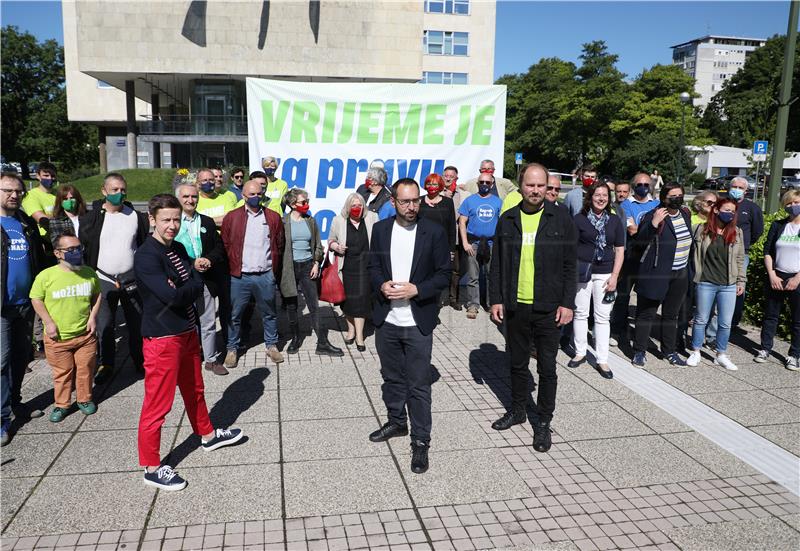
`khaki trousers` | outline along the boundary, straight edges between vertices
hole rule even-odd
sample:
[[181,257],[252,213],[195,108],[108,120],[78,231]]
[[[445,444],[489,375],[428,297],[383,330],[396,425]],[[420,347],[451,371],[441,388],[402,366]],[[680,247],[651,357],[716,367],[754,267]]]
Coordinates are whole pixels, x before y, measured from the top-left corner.
[[92,401],[92,387],[94,371],[96,365],[97,341],[94,334],[88,334],[63,341],[54,341],[45,334],[44,338],[46,358],[52,369],[53,374],[55,403],[56,407],[67,408],[71,405],[72,387],[76,388],[78,402],[87,402]]

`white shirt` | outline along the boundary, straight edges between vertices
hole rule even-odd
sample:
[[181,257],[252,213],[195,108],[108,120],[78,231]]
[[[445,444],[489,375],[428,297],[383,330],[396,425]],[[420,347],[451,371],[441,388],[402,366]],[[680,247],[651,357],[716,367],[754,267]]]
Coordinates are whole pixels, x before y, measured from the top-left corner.
[[75,231],[75,235],[78,236],[79,234],[79,216],[67,212],[66,214],[72,223]]
[[[417,228],[416,224],[409,227],[404,227],[394,222],[392,232],[390,257],[392,269],[392,280],[398,282],[406,282],[410,280]],[[396,326],[403,327],[411,327],[416,326],[413,316],[409,300],[391,300],[391,309],[387,316],[386,321]]]
[[787,223],[781,235],[776,242],[776,256],[774,264],[774,269],[785,273],[792,274],[800,272],[800,226],[792,223]]
[[[122,211],[116,212],[106,211],[100,237],[97,266],[102,271],[113,276],[120,275],[133,269],[134,254],[137,246],[136,239],[138,228],[138,218],[135,211],[127,205],[123,205]],[[98,277],[113,284],[113,280],[98,272]]]

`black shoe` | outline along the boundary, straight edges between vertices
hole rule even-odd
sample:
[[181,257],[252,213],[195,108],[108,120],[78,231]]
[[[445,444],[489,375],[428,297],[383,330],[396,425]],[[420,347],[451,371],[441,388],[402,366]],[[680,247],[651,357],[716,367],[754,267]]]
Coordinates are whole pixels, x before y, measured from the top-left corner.
[[41,418],[45,413],[41,410],[30,406],[26,404],[21,403],[15,406],[12,406],[13,413],[16,418],[28,420],[28,419]]
[[339,348],[334,346],[327,341],[325,342],[318,342],[316,349],[316,354],[319,355],[335,357],[340,357],[344,356],[344,352]]
[[499,431],[510,429],[512,426],[524,423],[527,419],[525,412],[512,412],[508,411],[501,418],[497,420],[491,425],[492,429]]
[[184,489],[188,483],[183,478],[178,475],[176,471],[167,465],[163,465],[154,472],[150,473],[145,470],[144,475],[144,483],[162,490],[169,491],[178,491]]
[[573,359],[568,362],[567,367],[572,368],[574,368],[573,369],[578,367],[586,361],[586,357],[582,355],[582,357]]
[[549,422],[538,422],[533,424],[534,435],[533,440],[533,448],[537,451],[542,453],[547,452],[551,448],[552,442],[550,425]]
[[606,379],[613,379],[613,372],[609,369],[603,369],[599,367],[599,365],[595,367],[595,368],[601,376],[602,377]]
[[391,438],[399,436],[404,436],[408,435],[408,425],[399,425],[389,422],[388,422],[379,429],[370,434],[369,437],[370,441],[375,442],[384,442]]
[[364,344],[358,345],[360,344],[356,344],[356,348],[359,352],[363,352],[366,351],[366,347]]
[[349,346],[352,345],[355,341],[355,337],[349,339],[347,338],[344,339],[345,344]]
[[422,441],[412,441],[411,446],[412,450],[411,471],[417,474],[421,474],[427,471],[429,466],[428,456],[429,444]]
[[298,352],[302,341],[299,334],[295,334],[292,338],[289,344],[286,349],[287,354],[294,354]]

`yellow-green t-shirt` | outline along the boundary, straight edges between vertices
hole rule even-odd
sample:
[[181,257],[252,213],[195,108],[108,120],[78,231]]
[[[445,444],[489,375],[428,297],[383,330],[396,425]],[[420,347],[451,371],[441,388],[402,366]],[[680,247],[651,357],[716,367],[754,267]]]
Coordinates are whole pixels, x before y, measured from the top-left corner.
[[502,203],[501,210],[500,214],[501,214],[514,207],[520,204],[522,200],[522,196],[519,191],[513,190],[507,194]]
[[284,196],[288,190],[288,185],[283,179],[277,179],[273,182],[268,181],[265,193],[265,203],[267,207],[280,215],[283,215],[283,206],[281,203]]
[[520,262],[518,278],[518,289],[517,302],[527,304],[533,304],[534,295],[535,251],[535,241],[542,213],[544,209],[540,209],[539,211],[533,214],[527,214],[521,211],[522,233],[522,241]]
[[223,216],[236,207],[236,199],[235,195],[226,191],[225,193],[221,193],[213,198],[209,198],[200,196],[198,200],[197,209],[198,213],[214,218]]
[[[28,191],[21,204],[22,211],[32,217],[33,213],[40,211],[44,212],[45,216],[49,218],[52,217],[56,199],[55,194],[42,191],[38,186]],[[40,225],[39,229],[40,235],[45,236],[47,232]]]
[[41,271],[35,278],[30,293],[30,298],[42,300],[57,326],[60,340],[68,340],[85,334],[91,309],[92,297],[100,293],[99,281],[95,272],[91,267],[83,266],[76,270],[68,270],[56,265]]

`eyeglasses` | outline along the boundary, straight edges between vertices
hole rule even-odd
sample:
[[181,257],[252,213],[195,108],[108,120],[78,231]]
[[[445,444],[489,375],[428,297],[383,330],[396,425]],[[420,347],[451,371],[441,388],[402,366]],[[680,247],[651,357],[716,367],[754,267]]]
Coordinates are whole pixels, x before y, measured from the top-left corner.
[[65,248],[61,248],[55,249],[63,252],[67,252],[71,253],[76,252],[81,252],[81,254],[84,250],[84,246],[82,245],[78,245],[80,246],[76,246]]
[[707,200],[709,201],[704,201],[704,204],[707,206],[713,206],[716,202],[712,200]]
[[412,199],[397,199],[396,202],[401,206],[409,206],[410,204],[419,205],[421,201],[421,198],[414,198]]
[[493,168],[482,168],[478,170],[481,173],[490,173],[490,174],[494,173],[495,169]]
[[4,193],[10,194],[23,195],[24,194],[24,190],[17,189],[13,189],[3,188],[1,189],[0,190]]
[[547,191],[551,191],[555,190],[556,191],[560,191],[561,187],[559,186],[553,186],[549,185],[545,187]]

